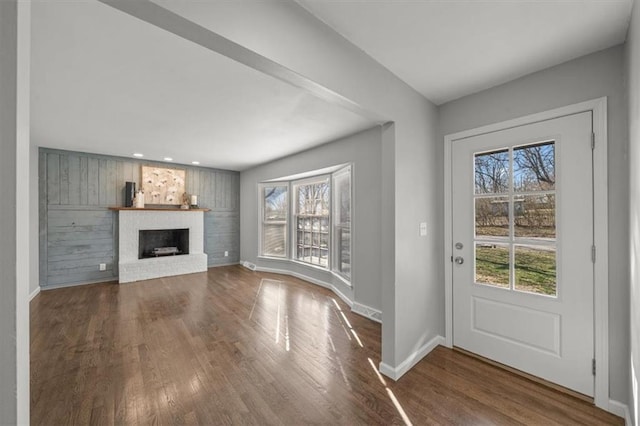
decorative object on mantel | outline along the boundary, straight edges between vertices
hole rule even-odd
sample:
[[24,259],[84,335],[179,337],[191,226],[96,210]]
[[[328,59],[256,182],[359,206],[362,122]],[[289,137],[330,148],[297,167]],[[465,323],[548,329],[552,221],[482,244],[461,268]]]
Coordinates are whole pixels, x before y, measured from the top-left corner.
[[142,186],[145,196],[144,204],[178,205],[182,204],[180,194],[185,193],[185,170],[172,169],[149,166],[141,166],[142,174]]
[[190,195],[185,192],[182,197],[182,203],[180,207],[180,208],[184,210],[188,210],[190,206],[189,205]]
[[198,208],[198,197],[199,196],[191,194],[190,200],[191,208]]
[[135,208],[144,208],[145,206],[145,201],[144,192],[141,190],[139,190],[134,198],[134,204]]
[[125,195],[124,199],[125,203],[125,207],[133,207],[134,205],[134,201],[136,193],[136,183],[134,182],[125,182]]

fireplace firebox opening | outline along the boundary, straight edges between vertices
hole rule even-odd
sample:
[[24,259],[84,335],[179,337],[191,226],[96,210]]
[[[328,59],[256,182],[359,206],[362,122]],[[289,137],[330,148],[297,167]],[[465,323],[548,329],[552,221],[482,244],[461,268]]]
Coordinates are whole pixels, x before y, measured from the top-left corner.
[[189,229],[168,229],[164,230],[139,230],[139,259],[153,258],[163,256],[167,256],[184,255],[189,254]]

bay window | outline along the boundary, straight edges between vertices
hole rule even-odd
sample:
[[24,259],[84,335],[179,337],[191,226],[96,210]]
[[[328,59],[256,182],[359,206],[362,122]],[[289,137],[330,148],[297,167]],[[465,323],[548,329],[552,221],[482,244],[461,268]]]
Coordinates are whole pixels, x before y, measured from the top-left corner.
[[296,180],[292,177],[260,184],[261,221],[260,226],[260,256],[289,259],[329,270],[347,281],[351,281],[352,211],[352,166],[334,167],[332,173]]

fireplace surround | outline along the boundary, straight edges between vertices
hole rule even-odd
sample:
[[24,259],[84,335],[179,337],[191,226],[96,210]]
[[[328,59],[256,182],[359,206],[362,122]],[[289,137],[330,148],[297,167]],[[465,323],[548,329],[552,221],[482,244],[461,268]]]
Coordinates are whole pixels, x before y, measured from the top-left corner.
[[[168,209],[164,210],[156,209],[140,209],[118,208],[119,262],[119,282],[123,283],[175,275],[207,271],[207,256],[204,252],[204,209],[192,210]],[[184,253],[180,255],[174,255],[166,251],[149,257],[144,256],[140,258],[141,252],[146,250],[140,247],[140,231],[167,231],[165,230],[183,231],[176,233],[172,232],[168,237],[156,238],[152,245],[159,245],[164,248],[173,247]],[[183,236],[174,238],[178,234]],[[188,236],[184,238],[185,231]],[[149,234],[161,234],[153,232]]]

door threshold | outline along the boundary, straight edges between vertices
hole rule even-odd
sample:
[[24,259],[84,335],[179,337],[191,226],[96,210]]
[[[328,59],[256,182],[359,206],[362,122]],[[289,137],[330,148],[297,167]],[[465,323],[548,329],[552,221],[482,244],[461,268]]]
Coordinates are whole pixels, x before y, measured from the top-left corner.
[[594,404],[594,398],[541,378],[522,371],[498,362],[466,350],[456,346],[452,346],[453,350],[486,363],[497,367],[517,375],[544,386],[568,395],[591,404]]

